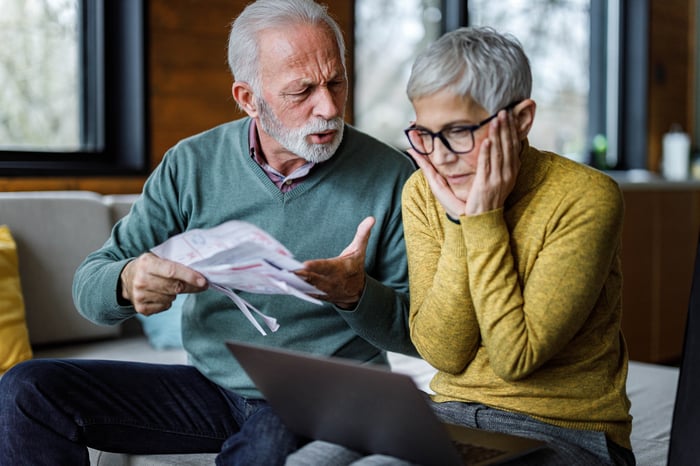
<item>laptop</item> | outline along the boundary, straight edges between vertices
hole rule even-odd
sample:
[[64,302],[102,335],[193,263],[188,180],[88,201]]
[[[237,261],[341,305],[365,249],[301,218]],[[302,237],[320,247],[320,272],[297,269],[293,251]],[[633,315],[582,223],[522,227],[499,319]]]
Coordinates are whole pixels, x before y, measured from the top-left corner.
[[304,437],[336,443],[365,454],[385,454],[426,466],[486,465],[495,464],[521,456],[544,446],[543,442],[521,437],[442,423],[429,406],[424,392],[420,391],[409,376],[393,372],[379,366],[363,365],[339,358],[324,358],[302,353],[230,341],[225,344],[272,407],[291,430]]

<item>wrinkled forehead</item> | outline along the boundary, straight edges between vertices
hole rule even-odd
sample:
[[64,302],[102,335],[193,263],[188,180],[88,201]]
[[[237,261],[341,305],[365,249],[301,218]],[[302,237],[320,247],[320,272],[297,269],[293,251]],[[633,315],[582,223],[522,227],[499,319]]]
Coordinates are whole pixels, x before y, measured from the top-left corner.
[[339,49],[333,33],[327,26],[303,24],[263,30],[259,34],[259,54],[261,77],[264,79],[296,76],[297,80],[305,74],[316,76],[345,75]]

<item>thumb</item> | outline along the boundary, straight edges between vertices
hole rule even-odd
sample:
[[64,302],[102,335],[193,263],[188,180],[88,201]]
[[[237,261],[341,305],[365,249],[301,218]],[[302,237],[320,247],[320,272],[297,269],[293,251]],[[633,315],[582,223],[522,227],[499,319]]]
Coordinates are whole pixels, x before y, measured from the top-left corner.
[[350,244],[342,252],[339,257],[341,257],[352,254],[359,250],[363,253],[365,252],[368,242],[371,230],[375,223],[375,218],[371,216],[366,218],[358,225],[355,236]]

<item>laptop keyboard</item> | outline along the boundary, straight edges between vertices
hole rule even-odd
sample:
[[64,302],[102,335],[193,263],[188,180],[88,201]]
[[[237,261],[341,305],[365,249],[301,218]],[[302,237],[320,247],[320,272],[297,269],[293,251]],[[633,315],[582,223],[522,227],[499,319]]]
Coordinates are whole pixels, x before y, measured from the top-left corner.
[[464,464],[470,464],[485,461],[498,456],[506,452],[501,450],[485,447],[453,441],[453,443],[462,459],[463,459]]

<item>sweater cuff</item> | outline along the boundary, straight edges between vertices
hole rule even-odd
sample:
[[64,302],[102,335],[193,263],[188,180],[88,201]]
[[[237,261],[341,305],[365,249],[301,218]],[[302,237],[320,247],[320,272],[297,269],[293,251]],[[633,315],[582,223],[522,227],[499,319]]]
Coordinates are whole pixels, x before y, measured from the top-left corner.
[[464,216],[461,218],[462,222],[462,227],[465,232],[464,238],[468,248],[481,249],[489,249],[493,246],[509,240],[509,232],[503,216],[503,209],[499,208],[485,213],[473,216]]
[[458,218],[454,218],[451,216],[446,212],[446,217],[453,223],[459,225],[461,224],[460,220]]

